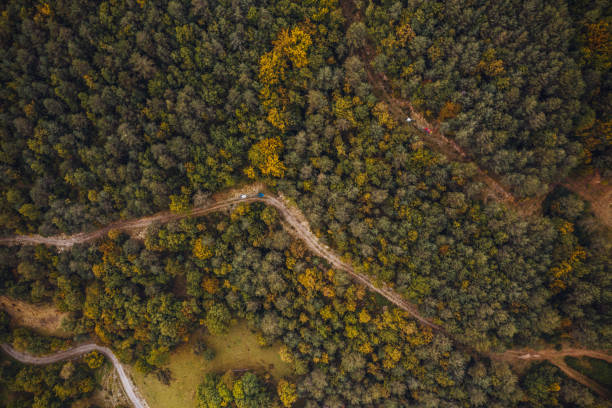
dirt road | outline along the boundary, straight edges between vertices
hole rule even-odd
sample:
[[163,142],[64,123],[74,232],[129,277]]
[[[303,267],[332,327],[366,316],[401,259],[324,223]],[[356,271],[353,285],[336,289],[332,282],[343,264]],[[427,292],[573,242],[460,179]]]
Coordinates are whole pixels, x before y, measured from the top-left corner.
[[[313,253],[325,259],[335,268],[346,272],[356,281],[374,292],[379,294],[423,324],[442,334],[449,335],[443,327],[420,315],[416,306],[405,300],[402,296],[387,285],[375,285],[371,278],[356,271],[349,263],[344,261],[327,246],[322,243],[311,231],[306,220],[297,207],[287,205],[282,197],[277,197],[267,194],[261,198],[252,193],[244,199],[239,197],[244,192],[253,192],[253,187],[245,187],[243,191],[234,192],[235,198],[223,200],[182,213],[161,212],[148,217],[116,222],[93,232],[64,236],[43,237],[38,235],[32,236],[17,236],[0,239],[0,245],[27,245],[42,244],[64,248],[69,248],[75,244],[88,242],[103,238],[111,229],[134,233],[142,230],[156,222],[167,222],[187,217],[201,216],[216,211],[220,211],[241,203],[261,202],[276,208],[284,220],[283,225],[294,237],[303,241]],[[548,350],[509,350],[503,353],[484,353],[488,358],[509,362],[519,360],[547,360],[556,365],[571,378],[588,386],[600,394],[602,390],[596,383],[567,366],[563,360],[563,356],[588,356],[605,360],[612,363],[612,357],[604,352],[579,349],[566,349],[560,351],[552,349]],[[469,354],[476,353],[468,346],[464,346]],[[109,349],[104,349],[111,353]]]
[[612,184],[609,179],[605,180],[597,171],[590,175],[581,177],[569,178],[560,184],[577,194],[583,199],[590,202],[592,211],[601,222],[612,230]]
[[593,380],[570,367],[565,362],[564,357],[568,356],[573,357],[590,357],[603,360],[612,364],[612,356],[603,351],[569,348],[560,350],[552,349],[532,350],[534,349],[518,350],[509,350],[503,353],[489,353],[488,355],[491,359],[510,362],[518,360],[546,360],[558,367],[564,373],[570,378],[588,387],[600,395],[605,398],[610,398],[611,396],[609,391]]
[[[404,123],[408,116],[412,118],[414,126],[420,129],[420,136],[424,143],[434,150],[442,154],[452,161],[473,162],[476,166],[476,178],[486,186],[485,192],[487,197],[492,197],[520,210],[520,206],[516,206],[517,199],[499,182],[480,167],[470,155],[454,141],[440,132],[438,126],[427,121],[425,117],[415,110],[410,101],[398,98],[394,96],[387,77],[384,73],[377,72],[372,66],[371,62],[375,60],[376,52],[370,38],[365,38],[362,47],[354,50],[359,57],[364,63],[366,74],[376,97],[385,102],[390,112],[399,123]],[[348,26],[353,22],[362,20],[363,9],[358,10],[351,1],[340,1],[342,11]],[[432,133],[424,131],[427,127]]]
[[110,349],[96,344],[85,344],[49,355],[40,357],[31,355],[30,354],[18,351],[6,344],[0,344],[3,351],[16,360],[26,364],[43,365],[50,364],[69,359],[76,358],[92,351],[97,351],[103,354],[110,360],[118,374],[123,388],[128,398],[132,403],[135,408],[149,408],[148,404],[139,394],[136,388],[130,379],[121,363]]
[[268,195],[262,197],[252,194],[243,199],[239,197],[243,192],[238,191],[235,198],[216,202],[206,206],[198,207],[184,213],[161,212],[148,217],[116,222],[95,231],[67,236],[63,235],[59,236],[44,237],[39,235],[9,237],[0,239],[0,245],[32,245],[41,244],[63,248],[69,248],[74,245],[92,241],[102,238],[112,230],[131,232],[141,231],[150,225],[157,222],[167,222],[187,217],[201,216],[212,212],[224,210],[240,203],[261,202],[277,209],[284,219],[284,225],[292,235],[303,241],[312,252],[325,259],[334,267],[344,271],[357,281],[365,286],[370,290],[381,295],[400,308],[408,312],[413,318],[439,332],[445,332],[441,326],[435,324],[430,320],[420,315],[416,306],[407,301],[387,285],[376,286],[370,277],[356,272],[351,265],[343,261],[326,246],[311,232],[305,219],[297,208],[290,209],[282,199]]
[[560,350],[552,349],[532,350],[534,349],[514,350],[509,350],[503,353],[494,353],[488,354],[492,359],[506,361],[517,359],[522,360],[546,360],[562,358],[567,356],[572,357],[590,357],[603,360],[609,363],[612,363],[612,356],[603,351],[571,348],[568,348]]
[[261,200],[256,198],[250,198],[243,200],[236,198],[215,203],[208,206],[194,208],[188,212],[184,213],[173,213],[168,211],[160,212],[151,216],[130,220],[114,222],[105,227],[91,232],[79,233],[71,235],[62,235],[46,237],[39,235],[23,235],[4,238],[0,238],[0,245],[34,245],[41,244],[63,248],[70,248],[75,244],[79,244],[99,239],[107,235],[110,230],[118,230],[128,232],[143,230],[152,224],[158,222],[162,223],[187,217],[198,216],[204,215],[208,213],[224,209],[240,202],[248,202]]

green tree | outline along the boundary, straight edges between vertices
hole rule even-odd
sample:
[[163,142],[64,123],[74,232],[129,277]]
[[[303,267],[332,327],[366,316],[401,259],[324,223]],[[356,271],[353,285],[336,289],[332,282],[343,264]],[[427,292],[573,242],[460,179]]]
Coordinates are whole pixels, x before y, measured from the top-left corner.
[[212,334],[222,334],[226,333],[229,329],[229,325],[231,317],[230,312],[224,304],[220,303],[214,303],[207,311],[205,321],[206,326],[211,333]]

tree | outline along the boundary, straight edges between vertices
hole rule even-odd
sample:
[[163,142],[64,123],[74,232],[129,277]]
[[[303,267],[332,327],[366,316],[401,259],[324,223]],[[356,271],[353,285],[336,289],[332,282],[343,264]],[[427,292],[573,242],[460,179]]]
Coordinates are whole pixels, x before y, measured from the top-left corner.
[[233,384],[232,392],[236,406],[239,408],[245,408],[270,407],[271,402],[259,380],[256,375],[247,372],[237,381]]
[[204,377],[202,384],[198,388],[197,392],[198,406],[200,408],[214,408],[222,406],[223,402],[224,402],[219,393],[217,389],[218,376],[211,373],[207,373]]
[[206,326],[211,333],[216,335],[221,334],[227,333],[229,329],[229,324],[231,316],[229,311],[224,304],[218,303],[214,303],[207,311],[205,321]]
[[282,178],[285,170],[285,166],[279,158],[279,155],[283,147],[282,141],[277,138],[266,138],[251,147],[248,154],[249,159],[252,165],[260,170],[261,174]]
[[355,49],[358,49],[364,46],[367,40],[368,34],[366,25],[361,21],[357,21],[352,23],[348,30],[346,34],[346,39],[349,46]]
[[298,398],[295,384],[291,383],[283,379],[278,382],[277,388],[277,392],[279,397],[281,401],[285,407],[290,407],[296,402]]
[[87,364],[91,369],[95,369],[100,367],[103,364],[104,360],[104,355],[103,355],[96,351],[93,351],[84,356],[84,359]]

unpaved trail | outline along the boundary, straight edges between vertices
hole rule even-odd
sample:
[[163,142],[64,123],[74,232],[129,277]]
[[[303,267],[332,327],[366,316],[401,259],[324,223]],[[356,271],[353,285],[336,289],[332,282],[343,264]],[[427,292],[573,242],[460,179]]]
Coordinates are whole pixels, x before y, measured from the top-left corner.
[[548,360],[555,365],[564,373],[570,378],[586,386],[594,391],[601,396],[605,398],[609,399],[611,396],[610,392],[604,387],[599,384],[588,377],[568,366],[562,358],[557,358],[553,359]]
[[[439,126],[431,123],[413,107],[410,101],[394,97],[389,85],[389,81],[385,74],[374,70],[370,62],[375,60],[376,54],[369,38],[365,38],[362,46],[355,50],[360,58],[364,63],[366,74],[376,96],[387,103],[390,112],[399,123],[403,123],[408,116],[412,119],[417,128],[421,130],[421,138],[430,148],[443,154],[450,160],[473,163],[476,167],[477,179],[486,185],[486,196],[491,197],[512,207],[524,216],[529,216],[536,212],[540,205],[542,200],[536,201],[522,202],[516,199],[512,193],[493,177],[483,170],[467,152],[453,140],[447,137],[439,130]],[[563,360],[564,355],[583,355],[592,356],[596,355],[609,362],[611,357],[604,353],[589,350],[569,349],[564,351],[550,350],[544,350],[532,355],[528,352],[517,350],[510,350],[503,353],[485,353],[489,358],[508,361],[519,359],[546,359],[557,366],[570,377],[591,388],[605,398],[609,395],[598,384],[567,366]],[[603,199],[595,202],[594,211],[604,223],[609,226],[612,221],[612,189],[608,188]],[[354,3],[348,0],[341,0],[340,5],[348,27],[354,22],[362,20],[362,10],[357,10]],[[575,191],[580,190],[580,186],[566,186]],[[464,345],[467,351],[472,354],[476,351]],[[588,195],[584,192],[580,195],[587,199]],[[431,129],[430,133],[424,131],[425,128]],[[437,331],[443,331],[442,327]]]
[[[417,112],[409,101],[394,97],[390,91],[389,81],[385,74],[376,72],[370,62],[375,60],[376,54],[369,38],[366,38],[362,47],[355,50],[360,58],[364,63],[366,74],[376,96],[387,104],[390,112],[399,123],[405,123],[406,118],[410,115],[417,128],[421,130],[420,136],[424,143],[434,150],[446,156],[449,160],[466,162],[470,162],[476,165],[477,179],[486,185],[486,196],[494,198],[516,208],[520,211],[521,207],[516,205],[518,201],[504,186],[479,166],[474,159],[470,157],[468,153],[455,142],[442,133],[437,125],[428,122],[424,116]],[[357,10],[351,1],[344,0],[340,2],[347,25],[351,23],[362,19],[361,10]],[[431,129],[431,133],[424,132],[425,128]]]
[[530,361],[541,360],[546,360],[558,367],[564,373],[570,378],[588,387],[604,398],[610,398],[611,396],[609,391],[598,383],[570,367],[564,362],[564,357],[590,357],[603,360],[612,364],[612,356],[603,351],[572,348],[567,348],[562,350],[550,349],[534,350],[530,349],[520,350],[508,350],[502,353],[488,353],[488,357],[495,360],[510,362],[520,360]]
[[173,213],[169,211],[160,212],[151,216],[131,220],[119,221],[112,223],[107,226],[97,230],[90,232],[79,233],[71,235],[62,235],[46,237],[39,235],[22,235],[4,238],[0,238],[0,245],[34,245],[41,244],[63,248],[69,248],[76,244],[79,244],[99,239],[108,234],[109,231],[116,230],[128,232],[139,231],[144,229],[154,223],[163,223],[187,217],[199,216],[224,209],[241,202],[261,201],[255,197],[242,200],[237,198],[227,200],[221,201],[207,206],[197,207],[185,213]]
[[136,388],[130,379],[124,367],[110,349],[93,343],[85,344],[49,355],[43,356],[36,356],[16,350],[6,344],[0,344],[0,346],[4,352],[16,360],[23,363],[38,365],[46,365],[69,359],[76,358],[93,351],[97,351],[104,355],[110,360],[118,374],[123,388],[128,398],[135,408],[150,408],[144,398],[140,396]]
[[489,189],[488,193],[499,201],[515,206],[517,200],[510,192],[484,170],[477,165],[475,160],[468,155],[464,149],[459,146],[456,142],[446,136],[440,131],[438,126],[430,123],[420,114],[416,111],[410,102],[406,101],[400,101],[396,98],[386,95],[386,99],[390,101],[391,106],[400,109],[396,114],[397,120],[405,120],[406,116],[405,112],[399,108],[403,105],[407,107],[410,112],[410,116],[416,123],[417,127],[421,129],[428,128],[432,130],[430,134],[425,132],[421,135],[422,139],[430,146],[446,155],[449,159],[457,161],[470,162],[476,165],[477,178],[485,184]]
[[[386,75],[375,71],[370,63],[376,58],[376,53],[370,39],[366,38],[363,46],[359,49],[355,50],[364,64],[368,80],[378,98],[386,102],[390,112],[399,123],[403,123],[409,115],[417,127],[421,132],[420,136],[424,143],[434,150],[446,156],[449,160],[474,163],[476,170],[476,179],[484,183],[486,187],[485,196],[491,197],[512,207],[523,216],[530,216],[539,212],[543,200],[556,184],[551,184],[546,193],[540,196],[520,200],[498,181],[496,174],[491,174],[479,166],[474,158],[453,140],[442,133],[439,128],[439,124],[430,122],[414,108],[410,101],[395,96]],[[575,178],[569,177],[559,183],[579,195],[585,200],[590,202],[592,210],[599,220],[608,228],[612,228],[612,186],[608,180],[603,181],[598,172],[591,176]],[[344,16],[348,25],[362,19],[361,10],[357,10],[352,2],[347,0],[342,0],[341,4]],[[431,129],[431,133],[424,132],[425,128]]]
[[[261,202],[277,209],[283,220],[282,225],[296,238],[302,240],[313,253],[325,259],[335,268],[346,272],[356,281],[374,292],[379,294],[420,322],[436,331],[452,338],[443,327],[422,316],[415,305],[409,302],[387,285],[376,285],[371,278],[356,271],[349,263],[344,261],[312,233],[305,218],[296,206],[287,205],[283,197],[275,197],[268,194],[260,197],[253,193],[252,185],[240,190],[232,190],[236,197],[212,203],[208,205],[194,208],[187,212],[181,213],[161,212],[148,217],[116,222],[95,231],[67,236],[15,236],[0,239],[0,245],[29,245],[42,244],[64,248],[69,248],[75,244],[94,241],[103,237],[111,230],[115,230],[135,233],[144,229],[152,224],[172,221],[187,217],[201,216],[212,212],[224,210],[239,204]],[[503,353],[483,353],[484,356],[497,360],[510,362],[520,360],[547,360],[556,365],[569,376],[599,392],[596,387],[592,387],[587,381],[593,382],[568,367],[561,359],[565,356],[588,356],[605,360],[612,363],[612,357],[601,351],[578,349],[566,349],[560,351],[551,349],[538,351],[528,350],[509,350]],[[77,348],[53,355],[56,360],[47,362],[60,361],[62,355],[76,356],[85,353]],[[109,349],[94,345],[85,345],[101,352],[102,348],[114,357],[104,352],[112,361],[118,361]],[[478,354],[471,347],[458,343],[468,354]],[[125,387],[124,379],[129,380],[123,371],[116,366]],[[247,198],[239,198],[242,191],[250,193]],[[128,395],[132,388],[127,388]]]
[[[148,217],[116,222],[95,231],[65,236],[67,235],[45,237],[38,235],[9,237],[0,239],[0,245],[32,245],[41,244],[63,248],[69,248],[76,244],[86,243],[102,238],[112,230],[128,232],[135,232],[143,230],[153,223],[163,223],[187,217],[193,217],[205,215],[209,213],[226,209],[238,204],[256,202],[261,202],[277,209],[284,219],[284,226],[297,238],[303,241],[312,252],[328,261],[332,266],[349,274],[353,279],[362,284],[372,291],[381,295],[400,308],[404,310],[421,323],[437,331],[445,333],[444,329],[430,320],[420,315],[416,306],[407,301],[387,285],[376,286],[371,278],[358,272],[348,263],[343,261],[317,238],[310,230],[306,221],[297,208],[290,209],[282,199],[268,195],[260,198],[253,194],[244,199],[240,198],[241,191],[236,191],[237,197],[194,208],[187,212],[181,213],[161,212]],[[250,189],[245,187],[245,191]]]
[[502,353],[490,353],[489,356],[493,359],[507,361],[516,359],[523,360],[546,360],[562,358],[567,356],[572,357],[590,357],[603,360],[612,364],[612,356],[603,351],[583,349],[573,348],[566,348],[561,350],[552,349],[532,350],[534,349],[509,350]]
[[590,202],[592,211],[601,222],[609,228],[612,228],[612,185],[609,180],[604,179],[598,171],[589,176],[569,178],[560,184],[569,189],[577,194],[585,200]]

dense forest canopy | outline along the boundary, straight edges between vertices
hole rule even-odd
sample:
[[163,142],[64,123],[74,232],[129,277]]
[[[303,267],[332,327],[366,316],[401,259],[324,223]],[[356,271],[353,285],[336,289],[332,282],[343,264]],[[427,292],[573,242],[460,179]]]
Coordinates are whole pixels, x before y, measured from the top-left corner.
[[[298,378],[295,391],[311,405],[341,406],[347,401],[353,406],[380,406],[382,402],[396,406],[413,406],[466,403],[472,407],[496,403],[500,406],[513,406],[523,399],[530,402],[525,406],[538,406],[540,400],[561,399],[564,403],[590,406],[595,397],[585,388],[573,384],[555,368],[546,364],[534,366],[526,380],[520,380],[505,363],[476,358],[456,347],[452,340],[412,321],[407,314],[366,292],[365,288],[310,254],[300,241],[294,240],[285,232],[273,210],[258,204],[238,207],[229,216],[220,214],[204,219],[188,219],[175,223],[150,228],[144,242],[122,234],[113,234],[95,246],[83,246],[59,253],[41,246],[22,248],[16,255],[13,249],[3,249],[4,272],[46,269],[39,277],[21,276],[3,289],[13,296],[52,298],[61,310],[72,311],[67,325],[77,334],[94,333],[99,340],[111,346],[122,360],[134,363],[138,369],[148,371],[162,369],[171,349],[183,342],[186,333],[203,326],[213,333],[225,333],[232,315],[246,319],[251,327],[258,330],[262,345],[282,341],[281,358],[291,363]],[[203,404],[220,396],[207,389],[209,383],[221,384],[217,376],[204,378],[198,395]],[[37,341],[15,332],[11,340],[33,348]],[[176,291],[176,280],[183,281],[184,290]],[[557,384],[563,392],[551,391],[552,384]],[[234,393],[223,394],[232,402]],[[31,265],[31,259],[39,259],[36,265]]]
[[479,163],[499,176],[521,196],[540,195],[547,184],[556,182],[582,161],[609,172],[612,141],[610,131],[610,6],[607,2],[519,1],[476,2],[472,1],[372,1],[364,10],[368,31],[374,36],[379,54],[373,66],[390,75],[396,89],[429,117],[438,121],[442,129],[474,155]]
[[[296,205],[318,238],[361,273],[389,286],[445,330],[433,332],[311,253],[302,242],[289,234],[278,211],[259,203],[237,206],[228,212],[155,225],[139,236],[112,231],[100,240],[61,251],[43,246],[0,247],[0,293],[34,302],[51,301],[70,316],[67,325],[77,340],[89,336],[112,347],[119,358],[146,372],[162,371],[169,353],[197,328],[223,334],[233,318],[244,318],[263,344],[283,343],[281,357],[293,365],[295,376],[270,386],[251,373],[231,379],[219,372],[203,378],[198,393],[199,406],[290,406],[299,398],[304,407],[379,406],[606,406],[604,402],[549,363],[534,364],[519,376],[507,363],[488,358],[489,353],[515,348],[566,344],[607,350],[611,349],[611,235],[593,215],[587,201],[556,183],[573,172],[610,174],[610,19],[610,5],[603,1],[372,1],[136,0],[39,2],[10,0],[0,13],[0,82],[0,235],[76,233],[164,210],[178,213],[211,202],[213,193],[256,182]],[[393,98],[406,99],[474,158],[474,162],[455,162],[423,144],[420,130],[396,118],[391,100],[381,92],[377,77],[386,78]],[[478,165],[520,197],[541,196],[541,213],[528,216],[483,197]],[[47,374],[49,387],[74,385],[56,378],[61,365],[42,370],[1,365],[0,382],[15,392],[34,393],[31,385],[10,379],[21,370],[34,381]],[[60,347],[0,322],[5,342],[39,351]],[[79,392],[72,390],[63,399],[57,394],[28,396],[55,403],[75,399]],[[76,378],[85,381],[94,374],[83,366]]]

